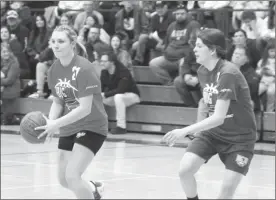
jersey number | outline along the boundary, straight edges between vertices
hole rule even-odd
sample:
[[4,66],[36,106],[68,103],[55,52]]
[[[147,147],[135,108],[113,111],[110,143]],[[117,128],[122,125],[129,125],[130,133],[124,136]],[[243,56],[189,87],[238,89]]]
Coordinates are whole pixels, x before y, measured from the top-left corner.
[[76,78],[80,70],[80,67],[78,67],[74,66],[72,69],[72,74],[73,72],[72,79],[72,80],[76,80]]

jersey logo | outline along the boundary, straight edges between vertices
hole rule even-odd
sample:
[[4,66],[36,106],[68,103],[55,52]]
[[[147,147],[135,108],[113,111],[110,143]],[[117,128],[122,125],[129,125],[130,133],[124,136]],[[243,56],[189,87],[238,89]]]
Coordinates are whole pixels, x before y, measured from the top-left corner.
[[206,85],[203,90],[203,99],[206,104],[212,104],[213,102],[213,94],[217,95],[218,94],[218,90],[217,89],[218,85],[214,85],[212,82],[211,85],[207,84]]
[[85,136],[87,134],[84,132],[79,132],[76,136],[76,138],[79,138]]
[[235,160],[237,164],[239,167],[243,167],[247,165],[249,160],[247,157],[237,154],[236,160]]
[[78,91],[76,88],[71,85],[70,80],[68,80],[65,78],[64,80],[60,79],[58,79],[59,82],[55,85],[55,89],[58,96],[65,101],[66,107],[67,105],[68,110],[71,110],[79,106],[79,100],[76,95],[75,93]]
[[72,80],[76,80],[76,78],[80,70],[80,67],[74,66],[72,69],[72,74],[73,72],[72,76]]

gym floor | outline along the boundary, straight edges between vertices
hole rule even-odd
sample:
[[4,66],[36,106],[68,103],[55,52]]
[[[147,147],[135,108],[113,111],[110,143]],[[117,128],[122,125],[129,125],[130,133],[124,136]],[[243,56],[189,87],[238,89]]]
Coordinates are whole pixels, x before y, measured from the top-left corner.
[[[185,195],[181,188],[178,176],[178,170],[180,161],[186,148],[172,148],[161,146],[137,144],[131,144],[123,142],[106,142],[92,163],[83,176],[84,179],[89,180],[103,181],[105,185],[104,199],[185,199]],[[65,199],[75,199],[74,195],[69,191],[60,186],[57,179],[57,139],[53,139],[51,143],[39,145],[34,145],[28,144],[18,135],[1,134],[1,199],[56,199],[60,198]],[[238,188],[234,198],[239,199],[275,199],[275,156],[267,155],[260,155],[256,154],[253,159],[249,173],[242,181]],[[223,179],[224,167],[216,155],[205,165],[200,170],[196,175],[198,183],[199,198],[210,199],[216,199]]]

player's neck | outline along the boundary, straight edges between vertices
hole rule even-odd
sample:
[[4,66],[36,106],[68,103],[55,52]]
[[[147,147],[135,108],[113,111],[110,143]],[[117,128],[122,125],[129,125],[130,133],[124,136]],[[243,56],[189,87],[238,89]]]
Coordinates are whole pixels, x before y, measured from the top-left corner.
[[74,52],[73,51],[71,52],[67,55],[63,57],[62,57],[59,59],[62,66],[64,67],[68,67],[74,57]]
[[216,66],[219,60],[219,58],[211,58],[213,59],[209,59],[209,60],[205,62],[204,67],[208,69],[209,71],[213,71],[213,70]]

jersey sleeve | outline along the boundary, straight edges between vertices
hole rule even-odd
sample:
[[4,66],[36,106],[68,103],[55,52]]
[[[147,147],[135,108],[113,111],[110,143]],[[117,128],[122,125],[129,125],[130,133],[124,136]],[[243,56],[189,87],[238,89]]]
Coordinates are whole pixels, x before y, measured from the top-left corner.
[[94,71],[92,67],[91,68],[83,69],[81,69],[77,77],[77,84],[78,96],[79,98],[88,96],[94,94],[101,93],[101,86],[100,81],[96,74],[95,69]]
[[237,81],[234,75],[229,73],[225,73],[227,74],[222,74],[218,81],[218,98],[216,99],[227,100],[237,100],[237,98],[236,93],[237,95],[236,87]]

